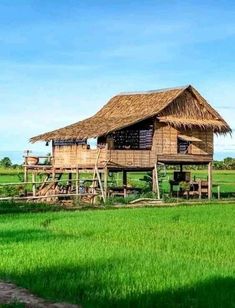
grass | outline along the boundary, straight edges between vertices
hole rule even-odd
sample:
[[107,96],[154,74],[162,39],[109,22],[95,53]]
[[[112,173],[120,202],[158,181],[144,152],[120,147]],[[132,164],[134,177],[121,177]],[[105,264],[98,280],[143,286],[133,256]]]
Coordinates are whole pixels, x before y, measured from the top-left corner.
[[[0,215],[0,279],[9,280],[47,299],[81,304],[86,307],[234,307],[235,299],[234,289],[235,285],[234,222],[235,214],[235,204],[231,205],[215,205],[169,208],[152,208],[94,211],[74,212],[16,213]],[[0,203],[0,208],[6,205]]]
[[[213,185],[220,185],[221,198],[231,197],[235,197],[235,170],[213,170]],[[22,173],[22,169],[4,169],[0,168],[0,183],[19,182],[23,177]],[[145,176],[145,172],[139,172],[131,173],[131,171],[128,175],[128,182],[130,185],[139,187],[146,188],[146,183],[143,181],[139,181]],[[162,189],[165,194],[168,194],[170,188],[169,185],[169,181],[172,177],[172,171],[168,171],[166,176],[163,180]],[[207,178],[207,170],[197,170],[192,172],[192,177],[203,179]],[[116,185],[122,185],[122,179],[121,174],[116,174],[115,179]],[[217,187],[213,187],[213,191],[215,198],[217,195]],[[81,179],[83,178],[87,178],[88,174],[84,175],[81,175]],[[3,189],[0,185],[0,194]],[[92,175],[89,176],[92,177]]]

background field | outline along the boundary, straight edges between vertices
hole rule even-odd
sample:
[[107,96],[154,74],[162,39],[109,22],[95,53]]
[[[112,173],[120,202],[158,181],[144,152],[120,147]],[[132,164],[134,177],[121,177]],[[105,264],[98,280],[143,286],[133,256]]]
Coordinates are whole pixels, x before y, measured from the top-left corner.
[[[213,184],[215,185],[213,188],[214,195],[216,198],[217,190],[216,184],[220,186],[221,196],[223,198],[230,197],[235,198],[235,170],[213,170]],[[20,182],[23,178],[23,169],[10,169],[0,168],[0,183],[13,182]],[[146,182],[142,181],[142,180],[146,174],[145,172],[135,173],[128,173],[128,184],[133,186],[142,187],[146,187]],[[169,193],[169,179],[171,179],[173,175],[173,171],[167,171],[166,177],[163,177],[163,181],[161,186],[162,190],[165,194]],[[203,179],[207,179],[207,170],[192,170],[192,177]],[[113,180],[117,186],[122,184],[122,174],[116,174]],[[86,177],[85,175],[81,175],[81,179]],[[111,178],[108,179],[111,181]],[[92,175],[89,176],[92,177]]]
[[[0,215],[0,279],[13,281],[18,285],[28,288],[35,293],[52,300],[80,303],[85,307],[135,306],[140,307],[234,307],[235,299],[235,278],[234,227],[235,209],[234,205],[215,205],[192,207],[131,209],[98,211],[74,212],[20,213]],[[10,205],[0,204],[0,208],[5,208]]]

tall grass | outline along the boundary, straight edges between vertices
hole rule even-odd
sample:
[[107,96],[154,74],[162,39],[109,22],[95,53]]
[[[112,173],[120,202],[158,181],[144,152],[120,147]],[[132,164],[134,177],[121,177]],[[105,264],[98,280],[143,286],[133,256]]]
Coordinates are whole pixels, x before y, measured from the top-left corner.
[[235,209],[234,205],[210,205],[210,206],[169,208],[165,209],[134,209],[100,211],[72,212],[56,212],[0,215],[0,279],[9,280],[29,289],[40,296],[53,300],[82,304],[85,307],[200,307],[231,307],[235,302],[235,295],[234,291],[235,281],[234,228]]

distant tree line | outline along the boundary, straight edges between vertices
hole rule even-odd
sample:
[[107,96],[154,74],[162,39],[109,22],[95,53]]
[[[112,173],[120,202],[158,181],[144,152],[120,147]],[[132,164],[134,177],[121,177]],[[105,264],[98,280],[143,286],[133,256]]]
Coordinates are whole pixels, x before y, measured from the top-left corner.
[[213,168],[217,170],[235,170],[235,158],[229,157],[225,158],[224,160],[220,161],[214,161],[213,164]]
[[0,167],[5,168],[10,168],[15,169],[21,167],[21,165],[15,164],[14,165],[9,157],[5,157],[1,159],[0,162]]

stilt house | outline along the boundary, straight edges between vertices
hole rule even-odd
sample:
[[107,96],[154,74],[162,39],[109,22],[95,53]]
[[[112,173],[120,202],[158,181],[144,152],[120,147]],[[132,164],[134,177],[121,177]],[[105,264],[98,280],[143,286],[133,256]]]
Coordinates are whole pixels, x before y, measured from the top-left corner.
[[[95,165],[98,170],[113,171],[129,171],[154,170],[157,163],[172,164],[206,164],[210,165],[213,159],[213,135],[231,133],[230,127],[224,120],[193,87],[189,86],[145,92],[122,93],[115,96],[97,113],[89,118],[68,126],[31,138],[31,142],[43,141],[52,143],[52,169],[57,170],[93,169]],[[97,138],[97,149],[91,149],[89,145],[89,138]]]

